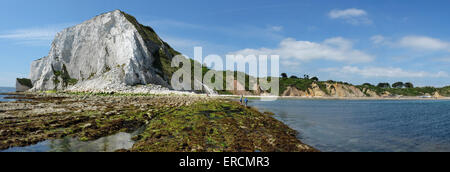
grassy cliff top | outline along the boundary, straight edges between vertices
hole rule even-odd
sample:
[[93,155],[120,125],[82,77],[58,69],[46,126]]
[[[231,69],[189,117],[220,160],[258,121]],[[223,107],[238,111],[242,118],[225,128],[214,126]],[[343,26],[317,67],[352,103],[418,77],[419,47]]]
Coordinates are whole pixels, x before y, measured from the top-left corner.
[[26,78],[17,78],[17,82],[18,82],[22,85],[24,85],[31,88],[33,87],[31,80]]

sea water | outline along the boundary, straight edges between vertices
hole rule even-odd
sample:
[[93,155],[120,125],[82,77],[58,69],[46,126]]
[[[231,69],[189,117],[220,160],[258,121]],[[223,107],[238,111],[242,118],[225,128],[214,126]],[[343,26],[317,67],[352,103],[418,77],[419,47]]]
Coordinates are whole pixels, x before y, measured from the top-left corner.
[[419,152],[424,151],[429,152],[450,151],[450,100],[324,100],[282,99],[273,102],[253,101],[249,104],[256,107],[262,111],[270,111],[275,113],[274,117],[300,132],[298,136],[303,142],[312,146],[322,151],[361,151],[365,152],[382,151],[390,151],[399,152],[412,151]]

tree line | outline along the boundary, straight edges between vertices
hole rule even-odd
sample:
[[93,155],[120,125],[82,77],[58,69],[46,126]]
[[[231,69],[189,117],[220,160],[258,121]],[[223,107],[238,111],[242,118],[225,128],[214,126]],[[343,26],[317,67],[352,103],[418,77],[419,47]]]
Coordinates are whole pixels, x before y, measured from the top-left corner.
[[[388,83],[380,83],[376,85],[376,86],[369,83],[365,83],[361,86],[377,87],[382,88],[414,88],[414,85],[410,82],[405,82],[407,83],[401,82],[396,82],[392,84]],[[281,78],[285,79],[289,78],[293,79],[297,79],[300,78],[294,75],[293,75],[289,77],[287,73],[282,73],[281,76]],[[318,77],[314,77],[310,78],[310,76],[306,74],[304,75],[304,79],[316,81],[319,81],[319,79]]]
[[[311,77],[310,79],[310,76],[306,74],[304,75],[304,79],[316,81],[319,81],[319,78],[317,77]],[[282,73],[281,76],[281,78],[286,79],[288,78],[288,73],[287,75],[287,73]],[[293,75],[290,77],[289,78],[294,79],[299,79],[299,77],[294,75]]]
[[[379,83],[376,87],[383,88],[414,88],[414,85],[410,82],[402,83],[404,82],[396,82],[392,84],[392,85],[388,83]],[[375,87],[374,85],[373,85],[369,83],[364,83],[363,86],[368,86]]]

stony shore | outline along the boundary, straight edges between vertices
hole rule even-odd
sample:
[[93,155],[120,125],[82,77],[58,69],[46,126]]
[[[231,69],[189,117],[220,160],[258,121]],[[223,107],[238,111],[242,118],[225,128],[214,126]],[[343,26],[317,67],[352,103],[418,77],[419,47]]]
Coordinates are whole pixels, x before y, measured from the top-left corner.
[[68,93],[15,93],[7,96],[21,100],[13,102],[0,102],[0,151],[12,147],[21,147],[35,144],[42,141],[70,137],[77,138],[82,141],[88,141],[111,135],[120,132],[131,132],[143,127],[146,129],[137,136],[132,139],[136,141],[132,149],[116,151],[146,152],[251,152],[259,151],[266,152],[313,152],[317,150],[303,143],[297,139],[297,132],[271,116],[268,112],[262,113],[252,108],[247,108],[225,98],[215,98],[199,95],[158,95],[100,94]]

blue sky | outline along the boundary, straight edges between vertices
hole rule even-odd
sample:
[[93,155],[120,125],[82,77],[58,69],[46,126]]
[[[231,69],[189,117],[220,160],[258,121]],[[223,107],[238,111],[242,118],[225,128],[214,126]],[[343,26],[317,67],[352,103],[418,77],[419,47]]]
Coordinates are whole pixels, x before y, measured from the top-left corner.
[[339,0],[325,0],[273,1],[259,0],[237,1],[233,0],[221,1],[194,0],[190,1],[108,0],[46,0],[42,1],[24,0],[5,0],[0,2],[0,70],[0,86],[14,86],[16,77],[28,77],[31,62],[48,54],[51,42],[56,32],[82,22],[102,13],[118,9],[134,15],[141,23],[152,26],[163,39],[185,55],[192,56],[194,46],[202,46],[204,54],[251,53],[275,53],[281,55],[281,72],[301,76],[305,74],[318,77],[322,80],[340,80],[356,84],[401,81],[414,83],[419,86],[439,86],[450,85],[450,22],[446,22],[450,17],[450,1],[446,0],[421,1],[415,0]]

